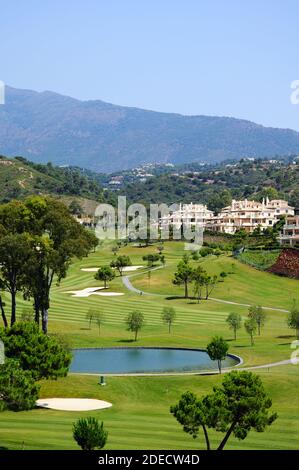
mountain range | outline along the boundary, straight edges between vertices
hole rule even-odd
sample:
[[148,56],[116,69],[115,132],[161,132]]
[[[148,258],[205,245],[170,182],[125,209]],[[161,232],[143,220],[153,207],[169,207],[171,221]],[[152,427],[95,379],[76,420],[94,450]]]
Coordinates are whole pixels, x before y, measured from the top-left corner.
[[243,157],[273,157],[277,155],[299,154],[299,133],[293,130],[266,127],[249,121],[228,117],[204,116],[186,116],[178,114],[157,112],[137,108],[120,106],[97,100],[82,101],[49,91],[39,92],[6,87],[6,100],[4,105],[0,105],[0,154],[13,156],[21,155],[35,162],[51,162],[57,165],[75,165],[100,172],[112,172],[135,167],[141,164],[158,162],[178,164],[197,161],[213,163],[228,159],[239,159]]

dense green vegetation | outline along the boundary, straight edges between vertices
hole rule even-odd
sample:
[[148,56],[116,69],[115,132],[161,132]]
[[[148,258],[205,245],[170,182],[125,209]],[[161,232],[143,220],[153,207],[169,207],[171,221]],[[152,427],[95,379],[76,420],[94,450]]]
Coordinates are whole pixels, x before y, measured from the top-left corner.
[[265,250],[248,250],[244,251],[238,255],[238,259],[243,262],[249,265],[259,269],[265,270],[270,267],[275,263],[279,256],[280,250],[265,251]]
[[103,191],[101,184],[97,182],[95,178],[87,175],[81,169],[73,167],[61,167],[55,166],[50,163],[46,164],[41,164],[33,163],[22,157],[18,157],[11,159],[6,157],[0,156],[0,185],[1,189],[0,202],[6,202],[15,198],[21,199],[32,194],[51,194],[64,199],[68,196],[80,197],[98,201],[105,201],[107,196],[109,200],[109,193]]
[[146,203],[187,203],[191,202],[207,204],[209,209],[217,211],[230,204],[232,198],[237,199],[249,198],[259,200],[268,196],[273,199],[281,197],[289,201],[291,205],[299,207],[299,166],[283,162],[271,163],[265,160],[248,161],[244,160],[240,162],[228,165],[224,164],[202,167],[198,166],[195,170],[182,170],[175,169],[168,173],[149,178],[143,183],[136,182],[127,184],[120,192],[126,194],[129,200],[135,202],[136,200]]
[[[116,204],[117,195],[126,195],[129,203],[141,202],[147,205],[151,203],[205,203],[212,211],[218,211],[230,203],[232,198],[238,199],[248,198],[260,200],[264,197],[277,198],[285,198],[295,207],[299,208],[299,164],[294,164],[282,160],[272,164],[267,160],[262,160],[233,162],[202,166],[195,163],[174,168],[166,167],[165,171],[153,171],[153,176],[148,178],[143,182],[133,173],[127,176],[128,172],[118,173],[124,180],[124,184],[120,186],[119,191],[112,191],[107,183],[110,179],[109,175],[95,173],[75,167],[58,167],[51,164],[41,164],[33,163],[21,157],[10,159],[0,156],[0,181],[1,191],[0,202],[4,202],[14,198],[22,198],[31,194],[52,194],[62,198],[69,206],[75,198],[79,198],[77,202],[83,206],[83,212],[89,212],[81,198]],[[103,183],[106,187],[103,192]]]

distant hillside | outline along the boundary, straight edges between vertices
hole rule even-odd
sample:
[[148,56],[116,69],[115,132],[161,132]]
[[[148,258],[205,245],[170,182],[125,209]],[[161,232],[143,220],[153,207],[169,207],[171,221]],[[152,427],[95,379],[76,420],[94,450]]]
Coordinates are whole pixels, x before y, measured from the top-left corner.
[[105,202],[117,206],[117,195],[125,195],[129,204],[142,201],[147,207],[150,203],[186,203],[190,202],[207,204],[210,209],[216,212],[226,205],[230,204],[232,199],[247,198],[260,200],[264,197],[277,198],[283,198],[289,201],[299,211],[299,158],[295,164],[282,161],[272,162],[265,160],[258,160],[254,161],[242,160],[228,164],[224,163],[203,166],[194,164],[185,166],[166,168],[151,169],[153,176],[143,178],[143,171],[147,172],[148,168],[118,173],[117,178],[121,178],[122,184],[114,186],[109,184],[110,176],[75,167],[62,168],[51,164],[39,164],[31,162],[22,157],[11,159],[0,155],[0,202],[5,202],[15,198],[21,199],[32,194],[49,194],[62,199],[68,206],[74,201],[77,201],[85,213],[92,214],[98,202]]
[[299,133],[285,129],[267,128],[248,121],[224,117],[192,116],[156,112],[114,105],[99,101],[81,101],[51,92],[37,92],[6,87],[6,104],[0,106],[0,153],[7,155],[23,155],[36,162],[45,162],[50,161],[56,164],[69,164],[99,171],[113,172],[151,162],[169,162],[177,164],[196,161],[217,162],[230,158],[238,159],[244,156],[269,156],[299,153]]
[[5,202],[15,198],[20,199],[33,194],[48,194],[63,198],[68,204],[73,200],[78,200],[83,209],[89,209],[90,201],[104,201],[105,197],[109,197],[109,192],[104,193],[101,185],[90,177],[85,176],[80,169],[72,168],[63,168],[55,167],[50,164],[46,165],[36,164],[28,161],[21,157],[14,159],[9,159],[0,155],[0,202]]
[[198,167],[194,169],[173,168],[170,172],[147,178],[145,182],[134,181],[126,183],[119,189],[118,194],[125,194],[130,202],[142,202],[147,205],[151,203],[165,203],[169,204],[182,202],[187,203],[193,202],[207,204],[210,209],[216,212],[231,202],[232,198],[237,199],[249,198],[259,200],[267,196],[273,199],[282,198],[288,200],[292,206],[299,210],[299,159],[297,164],[282,162],[271,162],[267,160],[258,160],[254,161],[242,160],[237,163],[231,164],[220,163],[213,166]]

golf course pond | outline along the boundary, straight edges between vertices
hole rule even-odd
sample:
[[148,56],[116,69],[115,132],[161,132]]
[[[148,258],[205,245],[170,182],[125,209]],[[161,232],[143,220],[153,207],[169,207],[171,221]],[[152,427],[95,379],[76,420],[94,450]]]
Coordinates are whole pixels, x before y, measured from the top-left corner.
[[[71,365],[70,372],[75,373],[104,374],[125,374],[158,373],[156,374],[179,372],[177,373],[189,372],[216,371],[218,367],[217,361],[211,360],[205,350],[195,349],[173,348],[131,347],[124,348],[95,348],[73,349],[73,360]],[[229,354],[222,363],[222,368],[229,368],[237,365],[241,363],[241,358]]]

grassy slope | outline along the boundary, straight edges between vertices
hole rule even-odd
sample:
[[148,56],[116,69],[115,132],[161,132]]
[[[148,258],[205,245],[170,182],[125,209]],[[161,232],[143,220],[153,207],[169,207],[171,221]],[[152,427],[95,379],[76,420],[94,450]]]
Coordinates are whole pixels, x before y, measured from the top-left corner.
[[[213,334],[221,334],[230,340],[232,336],[225,323],[225,318],[230,311],[237,311],[246,316],[247,308],[222,304],[210,301],[199,304],[183,299],[167,300],[162,296],[139,296],[125,291],[118,277],[111,283],[111,290],[126,292],[122,297],[103,298],[96,296],[85,298],[72,298],[66,291],[101,285],[93,279],[93,273],[80,272],[80,266],[92,267],[108,263],[113,256],[108,245],[101,251],[73,264],[66,280],[58,287],[53,288],[50,330],[63,332],[73,346],[111,346],[136,345],[130,342],[131,334],[126,331],[124,321],[126,314],[134,308],[138,308],[145,313],[146,325],[141,333],[138,345],[204,347]],[[42,397],[61,396],[98,397],[112,401],[113,409],[89,413],[102,419],[110,432],[108,448],[197,448],[201,444],[183,433],[169,412],[169,405],[176,401],[182,392],[188,389],[205,394],[219,381],[219,377],[199,377],[109,378],[105,389],[98,386],[96,377],[70,376],[64,380],[43,382]],[[262,435],[253,432],[245,442],[231,441],[230,446],[234,448],[297,448],[299,426],[297,393],[298,387],[298,366],[285,367],[259,371],[273,399],[274,409],[279,412],[279,419],[272,428]],[[19,448],[24,439],[26,448],[75,448],[71,435],[71,424],[82,413],[35,410],[21,413],[6,412],[1,414],[0,427],[0,444],[12,448]],[[218,286],[213,296],[244,302],[259,302],[263,304],[289,308],[293,292],[298,293],[298,282],[258,271],[235,261],[234,273]],[[291,331],[287,328],[284,313],[268,312],[268,319],[261,338],[256,338],[256,346],[250,347],[248,337],[242,329],[236,342],[230,342],[231,351],[241,355],[248,364],[258,364],[288,358],[290,354]],[[167,267],[152,273],[150,285],[146,274],[131,279],[134,285],[139,285],[148,290],[171,293],[181,289],[170,284],[171,274],[183,252],[183,243],[167,243],[165,250]],[[106,320],[100,338],[95,325],[89,330],[84,316],[90,306],[100,308],[105,312]],[[161,310],[164,305],[173,305],[177,312],[177,321],[170,336],[161,321]],[[218,259],[214,257],[205,260],[204,264],[211,273],[229,269],[232,262],[231,258],[224,256]],[[132,257],[133,264],[141,264],[144,253],[154,251],[154,247],[144,248],[128,247],[120,250]],[[19,308],[20,313],[25,302],[21,302]]]
[[23,163],[16,160],[10,160],[0,159],[0,177],[1,197],[2,201],[7,196],[11,194],[12,189],[15,189],[20,192],[20,195],[25,195],[34,193],[41,189],[41,185],[51,188],[55,188],[56,180],[49,176],[41,173]]
[[[110,400],[114,406],[110,409],[85,413],[37,410],[17,413],[5,412],[1,414],[0,429],[0,443],[11,448],[20,448],[23,441],[26,449],[75,449],[76,445],[72,439],[72,423],[83,415],[92,415],[103,421],[109,432],[107,449],[194,449],[203,448],[202,434],[197,441],[185,434],[169,412],[169,406],[177,401],[180,395],[188,389],[203,395],[211,390],[213,385],[219,383],[219,377],[215,376],[195,377],[109,378],[106,387],[99,387],[96,378],[84,376],[69,376],[68,378],[54,382],[47,382],[43,385],[42,396],[90,397]],[[298,449],[299,407],[297,398],[298,382],[298,370],[293,365],[273,370],[260,372],[264,383],[273,400],[273,409],[279,413],[279,419],[263,435],[252,431],[246,441],[239,441],[232,437],[227,448],[240,449]],[[222,436],[214,433],[212,441],[214,447]]]

